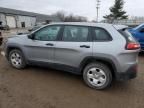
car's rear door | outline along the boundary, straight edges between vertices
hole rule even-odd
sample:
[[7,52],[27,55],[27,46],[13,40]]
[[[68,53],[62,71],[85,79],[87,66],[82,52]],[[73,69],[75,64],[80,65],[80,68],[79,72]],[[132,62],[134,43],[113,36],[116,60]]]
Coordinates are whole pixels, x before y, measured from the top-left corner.
[[91,37],[89,29],[89,27],[83,26],[76,26],[68,25],[63,27],[63,31],[61,39],[61,41],[59,41],[56,43],[55,50],[55,55],[54,59],[55,63],[56,63],[69,66],[74,67],[78,67],[80,63],[84,58],[88,56],[92,56],[92,44]]

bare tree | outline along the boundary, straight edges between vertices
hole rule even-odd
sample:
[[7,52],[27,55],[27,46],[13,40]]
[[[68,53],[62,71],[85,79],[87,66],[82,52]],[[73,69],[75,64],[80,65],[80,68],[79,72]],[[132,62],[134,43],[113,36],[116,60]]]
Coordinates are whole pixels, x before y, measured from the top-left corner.
[[65,22],[87,22],[87,19],[84,17],[78,16],[74,16],[70,15],[65,18]]
[[59,18],[61,22],[62,21],[65,21],[65,12],[63,11],[59,11],[54,14],[53,15]]
[[66,15],[64,11],[59,11],[54,14],[53,15],[58,17],[60,20],[60,21],[67,22],[86,22],[87,20],[87,18],[82,16],[77,16],[72,14]]

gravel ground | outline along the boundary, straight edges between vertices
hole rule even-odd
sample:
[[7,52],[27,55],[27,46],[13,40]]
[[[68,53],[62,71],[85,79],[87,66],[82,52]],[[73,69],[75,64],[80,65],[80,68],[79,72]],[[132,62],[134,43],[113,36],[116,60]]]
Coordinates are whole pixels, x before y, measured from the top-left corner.
[[[138,76],[136,79],[125,82],[114,82],[110,88],[106,90],[102,91],[97,91],[92,89],[88,87],[84,84],[81,76],[79,76],[67,73],[62,71],[58,71],[46,68],[34,67],[29,67],[23,70],[17,70],[11,67],[8,63],[6,59],[0,55],[0,108],[144,108],[144,101],[143,103],[144,97],[144,54],[139,55],[139,69]],[[16,33],[25,31],[27,30],[23,30],[19,29],[21,30],[13,30],[6,32],[3,33],[3,36],[9,36]]]
[[144,108],[144,58],[144,54],[141,54],[139,58],[139,69],[138,76],[136,79],[126,82],[114,82],[112,86],[108,89],[103,91],[97,91],[92,89],[88,87],[84,84],[81,76],[79,76],[60,71],[52,70],[47,68],[33,67],[29,67],[23,70],[17,70],[13,68],[9,65],[4,57],[0,56],[0,108]]

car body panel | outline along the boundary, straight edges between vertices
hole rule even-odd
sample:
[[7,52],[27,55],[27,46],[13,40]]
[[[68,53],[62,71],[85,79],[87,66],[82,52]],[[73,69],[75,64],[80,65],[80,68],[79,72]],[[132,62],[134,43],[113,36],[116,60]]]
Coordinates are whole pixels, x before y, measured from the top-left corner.
[[[38,61],[49,62],[53,62],[54,56],[54,47],[45,45],[48,43],[47,41],[43,41],[33,40],[28,38],[27,35],[22,35],[14,38],[9,39],[11,40],[11,44],[8,45],[11,46],[17,46],[21,49],[22,49],[25,54],[25,55],[27,59],[27,60],[32,61],[30,60]],[[49,43],[51,43],[55,44],[55,42],[51,41],[49,41]],[[16,44],[12,41],[17,41],[17,44]]]
[[[56,43],[55,52],[55,62],[61,64],[69,65],[74,67],[78,67],[83,59],[88,56],[92,56],[92,42],[63,42],[59,41]],[[79,47],[82,45],[86,45],[90,47],[91,48],[83,48]]]

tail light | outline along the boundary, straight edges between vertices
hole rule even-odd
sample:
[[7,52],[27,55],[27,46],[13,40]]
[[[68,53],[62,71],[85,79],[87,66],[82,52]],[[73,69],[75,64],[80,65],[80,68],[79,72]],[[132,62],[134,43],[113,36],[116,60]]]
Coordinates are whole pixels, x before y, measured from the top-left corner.
[[127,50],[133,50],[140,49],[140,44],[139,43],[131,42],[127,44],[126,47]]

